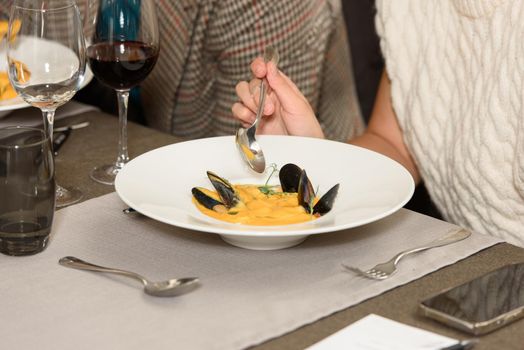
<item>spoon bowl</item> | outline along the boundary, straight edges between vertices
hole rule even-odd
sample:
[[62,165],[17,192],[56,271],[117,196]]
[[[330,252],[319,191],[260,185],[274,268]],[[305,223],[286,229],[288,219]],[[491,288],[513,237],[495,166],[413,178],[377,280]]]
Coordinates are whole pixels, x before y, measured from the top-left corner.
[[259,144],[256,140],[254,136],[248,137],[247,130],[254,130],[253,135],[256,128],[256,126],[248,128],[250,129],[239,128],[236,133],[235,141],[238,149],[243,159],[248,164],[250,168],[259,173],[263,173],[265,170],[265,158],[262,149]]
[[177,296],[191,291],[198,286],[198,278],[191,277],[187,278],[172,279],[158,282],[149,282],[144,285],[144,290],[147,294],[155,296],[166,297]]
[[133,278],[143,283],[144,287],[144,292],[150,295],[160,297],[169,297],[181,295],[194,290],[199,284],[198,278],[194,277],[164,280],[166,281],[153,282],[147,279],[143,276],[136,273],[124,270],[106,267],[93,264],[71,256],[67,256],[59,259],[59,264],[71,268],[98,272],[113,273]]
[[[269,86],[266,79],[263,79],[260,85],[260,95],[258,108],[256,114],[255,120],[251,126],[247,129],[239,128],[236,133],[235,141],[240,154],[250,168],[259,173],[263,173],[265,170],[265,158],[261,147],[256,140],[255,135],[258,124],[262,116],[266,96],[269,89]],[[272,61],[277,65],[279,60],[279,55],[275,47],[268,46],[264,53],[264,61],[267,62]]]

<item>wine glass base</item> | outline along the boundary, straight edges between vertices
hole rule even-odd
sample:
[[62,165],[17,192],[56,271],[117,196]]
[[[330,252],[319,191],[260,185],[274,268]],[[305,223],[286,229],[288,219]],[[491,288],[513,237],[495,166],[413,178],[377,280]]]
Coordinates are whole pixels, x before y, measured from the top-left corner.
[[76,188],[65,188],[57,184],[56,189],[56,195],[55,204],[57,208],[65,207],[78,202],[83,198],[83,193]]
[[113,164],[111,165],[105,165],[94,168],[90,173],[90,178],[95,181],[99,183],[109,185],[113,185],[115,181],[116,176],[121,169]]

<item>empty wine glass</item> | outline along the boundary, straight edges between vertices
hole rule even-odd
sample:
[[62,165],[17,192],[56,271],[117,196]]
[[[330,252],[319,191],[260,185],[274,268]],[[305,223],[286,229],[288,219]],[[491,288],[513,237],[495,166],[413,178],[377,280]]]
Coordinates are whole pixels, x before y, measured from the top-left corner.
[[[86,66],[85,46],[81,20],[79,12],[74,0],[14,0],[12,6],[10,15],[7,48],[7,57],[9,80],[19,95],[29,104],[40,109],[43,115],[44,123],[44,128],[52,141],[55,110],[70,100],[79,89],[84,77]],[[82,193],[77,189],[67,189],[57,185],[56,206],[61,207],[77,202],[82,198]]]
[[151,0],[90,0],[87,13],[88,19],[86,27],[87,55],[90,68],[96,78],[102,83],[116,90],[118,103],[119,117],[119,132],[118,155],[115,163],[94,168],[90,174],[91,178],[98,182],[109,185],[113,184],[117,173],[129,160],[127,145],[127,114],[129,91],[143,81],[152,70],[157,60],[159,52],[159,40],[157,19],[155,11],[155,2]]

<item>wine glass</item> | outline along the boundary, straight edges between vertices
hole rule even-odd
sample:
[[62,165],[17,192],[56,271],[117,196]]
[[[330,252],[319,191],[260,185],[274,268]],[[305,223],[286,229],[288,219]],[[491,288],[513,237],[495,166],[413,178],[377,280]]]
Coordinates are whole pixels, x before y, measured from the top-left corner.
[[[10,82],[19,95],[30,105],[38,108],[42,111],[44,122],[44,128],[51,141],[53,138],[53,128],[55,109],[69,101],[79,89],[84,77],[86,66],[86,59],[85,46],[82,24],[79,12],[74,0],[15,0],[12,5],[9,22],[7,49],[8,74]],[[57,185],[56,206],[60,207],[72,204],[79,201],[82,197],[82,193],[76,188],[67,189]]]
[[151,0],[90,0],[87,12],[88,19],[86,27],[87,57],[91,70],[96,78],[103,84],[115,89],[117,94],[119,117],[119,130],[118,155],[115,163],[94,168],[90,174],[91,178],[100,183],[112,185],[117,174],[129,160],[127,145],[127,109],[130,89],[136,86],[146,78],[153,68],[157,60],[159,52],[159,39],[157,19],[155,11],[155,2]]

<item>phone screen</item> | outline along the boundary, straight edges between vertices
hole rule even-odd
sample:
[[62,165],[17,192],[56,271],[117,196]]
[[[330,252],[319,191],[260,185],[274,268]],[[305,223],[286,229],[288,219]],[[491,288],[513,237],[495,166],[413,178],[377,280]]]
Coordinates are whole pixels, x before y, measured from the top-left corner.
[[524,263],[505,266],[445,292],[422,302],[423,305],[441,312],[472,323],[482,322],[487,321],[516,309],[524,307]]

